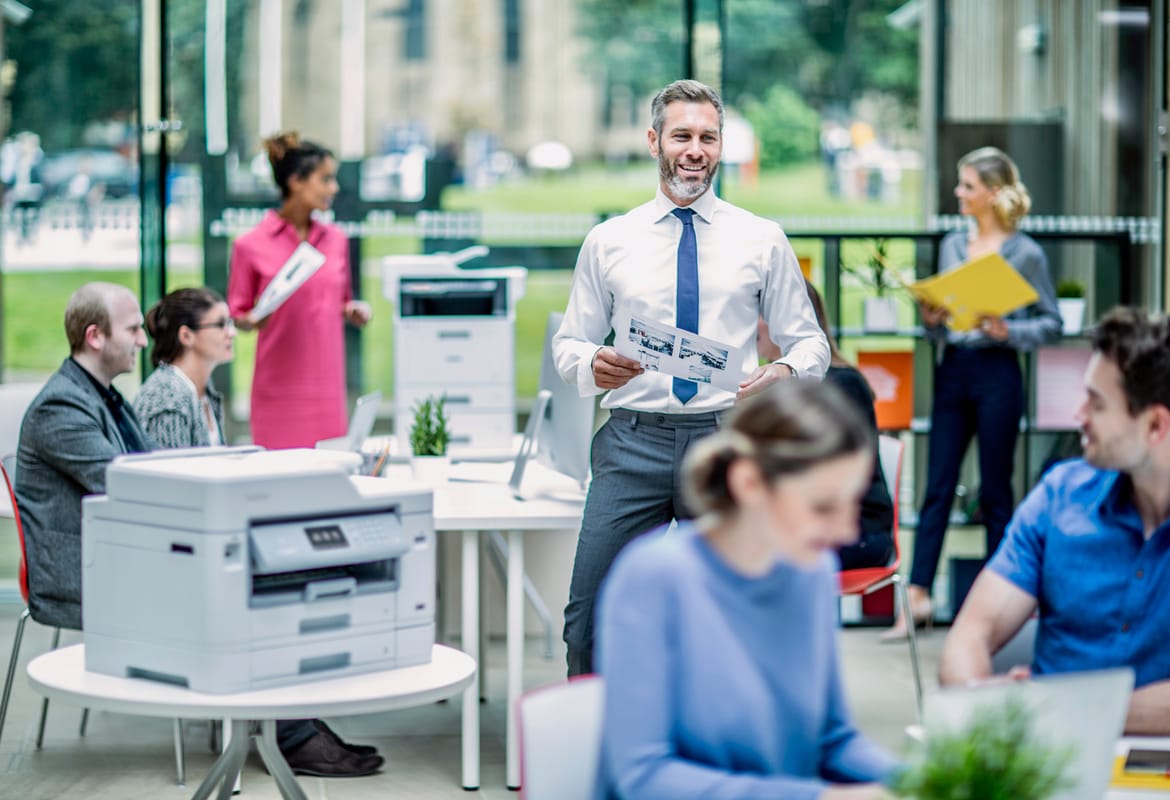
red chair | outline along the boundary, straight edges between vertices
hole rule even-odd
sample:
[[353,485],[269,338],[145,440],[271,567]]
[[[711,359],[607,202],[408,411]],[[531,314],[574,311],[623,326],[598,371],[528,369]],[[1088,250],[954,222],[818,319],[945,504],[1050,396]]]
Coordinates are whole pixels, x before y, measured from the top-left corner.
[[521,800],[590,800],[594,797],[600,761],[604,707],[604,681],[599,675],[573,677],[566,681],[533,689],[521,695],[514,710],[517,715],[521,763]]
[[[894,552],[890,563],[882,567],[869,567],[840,571],[840,591],[842,595],[867,595],[891,585],[896,589],[898,605],[904,609],[910,608],[905,579],[899,572],[900,564],[900,548],[898,532],[899,504],[899,491],[904,446],[900,439],[882,434],[879,438],[879,457],[885,479],[893,504],[893,530]],[[923,694],[915,630],[913,626],[909,626],[907,639],[909,643],[911,662],[915,684],[917,707],[920,721],[923,713]]]
[[[4,725],[25,625],[31,614],[28,603],[29,595],[27,563],[24,534],[14,489],[13,477],[15,470],[16,455],[8,454],[0,458],[0,473],[11,504],[20,546],[20,558],[18,570],[19,589],[25,604],[18,621],[2,694],[0,698],[0,736]],[[185,784],[185,757],[183,746],[181,720],[174,720],[177,777],[179,785]],[[44,698],[42,704],[36,743],[38,750],[42,747],[49,700]],[[85,735],[88,718],[88,709],[83,709],[80,727],[80,736]],[[51,649],[56,649],[59,645],[61,629],[55,627]]]
[[[20,549],[20,557],[18,569],[19,591],[26,605],[18,620],[12,649],[2,695],[0,695],[0,736],[3,729],[25,625],[30,616],[27,564],[25,554],[25,539],[11,476],[15,466],[15,455],[10,454],[4,456],[0,463],[0,469],[13,513]],[[47,697],[43,702],[36,747],[41,748],[48,702]],[[54,635],[54,648],[61,630],[57,628]]]

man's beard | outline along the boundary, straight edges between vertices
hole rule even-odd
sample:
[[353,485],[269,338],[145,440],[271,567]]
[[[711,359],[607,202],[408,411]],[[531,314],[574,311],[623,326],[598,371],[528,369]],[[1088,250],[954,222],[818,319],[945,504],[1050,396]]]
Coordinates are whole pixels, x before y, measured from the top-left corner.
[[672,196],[680,199],[693,200],[697,198],[707,191],[718,168],[718,164],[704,174],[702,179],[698,181],[685,180],[679,176],[676,170],[672,170],[664,153],[660,152],[658,160],[660,176],[667,186]]

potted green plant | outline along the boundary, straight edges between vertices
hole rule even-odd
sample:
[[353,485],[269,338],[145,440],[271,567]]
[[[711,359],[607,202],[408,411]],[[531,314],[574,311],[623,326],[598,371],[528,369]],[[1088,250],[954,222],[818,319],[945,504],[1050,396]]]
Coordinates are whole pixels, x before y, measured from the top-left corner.
[[1066,335],[1076,335],[1082,331],[1086,304],[1084,284],[1074,279],[1063,279],[1058,283],[1056,290],[1058,301],[1058,305],[1062,320],[1062,332]]
[[410,434],[410,440],[412,452],[411,464],[413,473],[416,480],[430,483],[445,482],[449,471],[450,462],[447,450],[450,439],[449,424],[445,409],[445,397],[428,396],[413,407],[413,423]]
[[1012,698],[1004,703],[978,709],[971,717],[967,725],[958,730],[928,731],[925,745],[914,762],[894,781],[893,790],[899,797],[928,800],[1045,800],[1074,784],[1067,772],[1075,754],[1070,747],[1050,744],[1033,732],[1029,710],[1019,698]]
[[863,308],[863,327],[869,331],[895,331],[897,327],[897,306],[891,290],[903,286],[896,269],[889,259],[890,242],[885,238],[876,238],[869,247],[868,255],[862,262],[850,264],[843,261],[841,266],[844,272],[854,277],[873,291],[873,295],[865,298]]

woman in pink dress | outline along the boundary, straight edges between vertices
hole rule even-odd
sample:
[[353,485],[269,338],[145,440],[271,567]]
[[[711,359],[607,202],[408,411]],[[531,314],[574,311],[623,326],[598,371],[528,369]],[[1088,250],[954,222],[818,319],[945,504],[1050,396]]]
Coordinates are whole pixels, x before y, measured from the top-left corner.
[[[268,211],[259,225],[233,243],[227,301],[239,330],[259,330],[251,399],[251,427],[253,442],[268,448],[312,447],[318,440],[345,435],[347,424],[344,322],[360,327],[370,319],[369,305],[353,299],[347,237],[338,227],[314,220],[311,212],[328,210],[338,190],[336,161],[328,149],[300,139],[296,133],[282,133],[264,141],[275,178],[283,196],[280,208]],[[259,297],[299,245],[306,242],[325,256],[324,264],[276,310],[259,321],[251,314]]]

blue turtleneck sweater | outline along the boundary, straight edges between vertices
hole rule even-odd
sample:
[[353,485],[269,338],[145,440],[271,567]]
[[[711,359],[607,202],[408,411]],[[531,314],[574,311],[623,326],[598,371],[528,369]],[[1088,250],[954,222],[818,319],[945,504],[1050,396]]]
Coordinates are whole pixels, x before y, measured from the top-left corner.
[[682,524],[677,535],[648,534],[627,547],[616,561],[602,589],[598,618],[598,665],[606,686],[601,792],[610,797],[671,800],[729,798],[814,800],[829,783],[878,781],[889,777],[897,762],[859,734],[851,723],[840,679],[837,642],[837,576],[831,553],[812,569],[781,563],[761,578],[744,577],[721,559],[691,524]]

